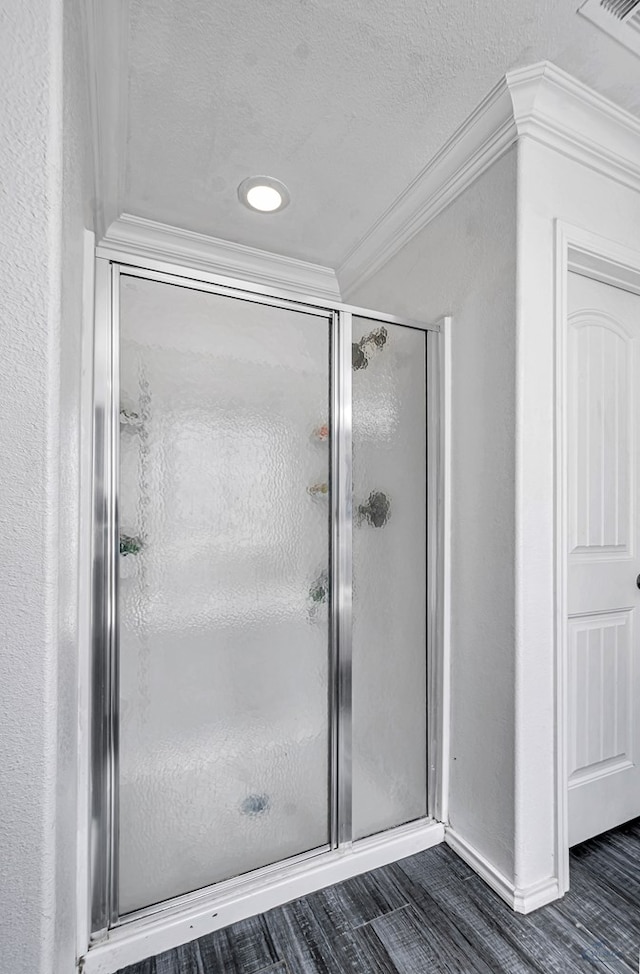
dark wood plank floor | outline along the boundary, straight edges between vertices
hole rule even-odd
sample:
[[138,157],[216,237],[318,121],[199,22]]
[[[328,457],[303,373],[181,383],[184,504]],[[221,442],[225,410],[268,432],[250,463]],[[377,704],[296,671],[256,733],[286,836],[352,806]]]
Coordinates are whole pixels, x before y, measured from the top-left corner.
[[405,974],[567,974],[593,972],[638,974],[640,943],[640,819],[573,849],[571,857],[571,890],[563,899],[528,916],[515,915],[473,872],[444,845],[339,884],[250,919],[123,970],[120,974]]

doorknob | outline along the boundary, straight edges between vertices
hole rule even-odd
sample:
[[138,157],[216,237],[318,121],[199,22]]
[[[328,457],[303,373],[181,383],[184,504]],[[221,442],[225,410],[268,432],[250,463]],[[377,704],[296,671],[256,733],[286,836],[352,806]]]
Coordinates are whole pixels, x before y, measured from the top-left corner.
[[636,579],[636,584],[639,589],[640,589],[640,574],[639,574]]

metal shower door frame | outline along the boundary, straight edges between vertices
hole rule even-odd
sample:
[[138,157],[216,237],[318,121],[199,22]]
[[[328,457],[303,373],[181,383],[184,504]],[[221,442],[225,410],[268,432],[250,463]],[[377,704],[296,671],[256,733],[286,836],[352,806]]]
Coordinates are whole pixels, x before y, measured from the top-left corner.
[[[293,296],[287,292],[223,278],[201,280],[184,274],[181,268],[136,258],[129,261],[97,257],[95,277],[92,500],[90,709],[91,747],[89,766],[91,816],[88,853],[91,943],[101,942],[115,926],[181,908],[217,893],[225,894],[252,881],[263,882],[279,871],[332,850],[348,851],[352,843],[352,333],[352,315],[432,333],[425,338],[437,339],[438,327],[329,301]],[[191,893],[121,916],[118,907],[118,748],[119,692],[118,653],[119,607],[118,599],[119,381],[120,276],[131,276],[326,318],[330,329],[331,539],[330,622],[330,773],[329,792],[330,844]],[[432,521],[438,514],[429,506],[428,566],[433,571],[436,536]],[[430,622],[436,609],[429,597],[428,645],[433,637]],[[427,440],[432,443],[430,401]],[[429,815],[434,813],[429,793]]]

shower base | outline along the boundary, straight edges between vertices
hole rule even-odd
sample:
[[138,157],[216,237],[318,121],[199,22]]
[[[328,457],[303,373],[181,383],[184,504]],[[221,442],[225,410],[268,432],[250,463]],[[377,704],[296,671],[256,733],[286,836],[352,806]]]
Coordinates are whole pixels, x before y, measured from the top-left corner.
[[237,922],[341,881],[417,853],[443,842],[446,830],[442,823],[424,819],[356,842],[351,846],[321,853],[303,862],[283,863],[257,872],[245,877],[191,894],[165,905],[162,911],[126,920],[109,932],[108,939],[91,947],[83,959],[83,974],[112,974],[122,968]]

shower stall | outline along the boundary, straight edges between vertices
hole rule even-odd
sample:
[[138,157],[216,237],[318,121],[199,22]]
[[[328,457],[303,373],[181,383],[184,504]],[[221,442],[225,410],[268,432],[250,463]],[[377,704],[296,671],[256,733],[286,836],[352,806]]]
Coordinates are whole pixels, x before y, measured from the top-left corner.
[[96,942],[124,925],[269,884],[318,861],[347,857],[400,829],[418,829],[434,819],[430,643],[434,640],[437,554],[437,417],[432,385],[437,383],[437,327],[234,282],[203,280],[148,265],[97,259],[93,390],[92,715],[90,876],[91,925]]

